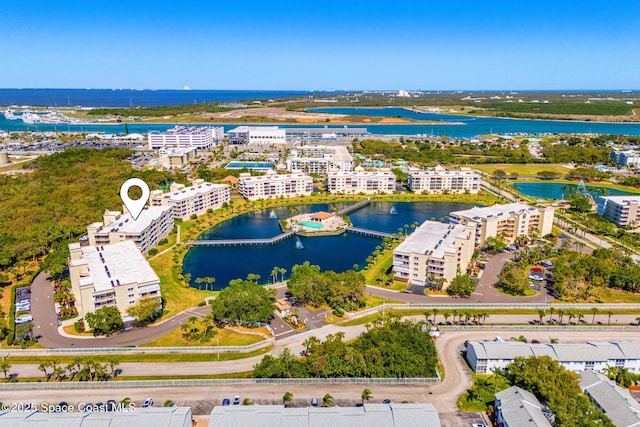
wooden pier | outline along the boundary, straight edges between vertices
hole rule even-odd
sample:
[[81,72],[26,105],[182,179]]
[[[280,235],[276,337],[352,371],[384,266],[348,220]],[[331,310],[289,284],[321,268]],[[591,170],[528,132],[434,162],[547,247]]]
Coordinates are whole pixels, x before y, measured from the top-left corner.
[[335,212],[335,215],[339,215],[338,216],[347,214],[364,207],[370,204],[372,199],[368,198],[365,200],[346,207]]
[[296,235],[294,231],[288,231],[271,238],[265,239],[240,239],[218,240],[202,240],[188,241],[184,243],[186,246],[197,247],[206,247],[229,246],[249,246],[272,245]]
[[373,230],[355,227],[347,227],[346,230],[355,234],[363,235],[365,236],[379,238],[383,239],[389,237],[394,238],[398,238],[398,236],[394,234]]

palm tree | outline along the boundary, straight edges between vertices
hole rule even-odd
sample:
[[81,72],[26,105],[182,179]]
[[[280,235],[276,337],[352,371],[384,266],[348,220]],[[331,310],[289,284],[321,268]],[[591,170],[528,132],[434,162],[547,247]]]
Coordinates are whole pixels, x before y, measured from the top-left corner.
[[286,392],[283,396],[283,403],[285,407],[291,402],[293,398],[293,394],[289,392]]
[[592,316],[592,320],[591,324],[593,325],[595,322],[595,316],[599,311],[600,310],[596,307],[593,307],[589,310],[591,311],[593,315]]
[[611,311],[607,311],[606,313],[608,316],[608,326],[610,326],[610,324],[611,318],[614,313]]
[[0,361],[0,371],[2,371],[4,375],[5,380],[7,379],[8,373],[10,370],[12,365],[10,364],[6,358],[4,360]]
[[554,307],[550,307],[549,311],[550,315],[549,322],[551,322],[552,318],[552,317],[555,312],[556,311]]
[[578,323],[580,323],[584,317],[584,314],[582,313],[577,313],[576,316],[577,320],[578,318]]
[[280,267],[277,266],[273,267],[273,268],[271,272],[272,282],[273,283],[275,283],[278,274],[280,269],[278,268]]
[[559,324],[562,324],[563,318],[565,314],[565,310],[561,309],[559,309],[558,308],[557,313],[559,317]]
[[640,317],[636,317],[638,318],[635,318],[635,320],[639,326],[640,324]]
[[[451,315],[452,314],[447,311],[446,311],[442,313],[443,318],[444,316],[445,322],[445,324],[448,320],[448,319]],[[640,319],[639,322],[640,324]]]
[[281,282],[285,281],[284,280],[284,275],[286,274],[287,270],[286,268],[281,268],[280,267],[279,272],[281,275]]
[[362,404],[363,403],[366,401],[368,401],[373,398],[373,396],[371,391],[369,388],[365,388],[362,392],[361,396],[362,400]]
[[49,377],[47,370],[51,365],[50,362],[43,362],[39,364],[38,369],[42,371],[46,380],[48,381]]
[[[436,322],[436,315],[438,314],[439,310],[437,308],[433,308],[431,311],[431,313],[433,316],[433,324],[437,323]],[[428,316],[428,315],[426,312],[425,314]]]
[[541,309],[538,310],[539,319],[539,323],[542,324],[543,320],[544,315],[545,317],[546,311],[547,310]]
[[323,406],[328,407],[333,406],[333,397],[329,394],[328,393],[324,395],[322,401],[323,399]]

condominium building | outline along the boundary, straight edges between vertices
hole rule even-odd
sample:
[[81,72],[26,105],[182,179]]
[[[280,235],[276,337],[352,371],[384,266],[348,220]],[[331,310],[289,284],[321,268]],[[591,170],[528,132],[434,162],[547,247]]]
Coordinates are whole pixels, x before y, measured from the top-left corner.
[[552,231],[554,212],[554,207],[536,208],[520,203],[512,203],[503,205],[496,205],[489,207],[476,207],[467,210],[452,212],[449,215],[451,223],[467,225],[472,224],[476,226],[476,235],[475,240],[476,244],[483,244],[487,238],[499,236],[512,243],[517,237],[530,235],[535,232],[540,236],[548,235]]
[[353,158],[345,146],[301,146],[291,150],[286,162],[287,170],[291,171],[298,170],[321,175],[325,175],[332,170],[338,170],[344,172],[349,172],[353,170],[354,162]]
[[327,179],[327,188],[330,193],[363,193],[367,194],[378,193],[392,193],[395,189],[395,182],[396,178],[390,169],[382,169],[375,171],[365,171],[360,167],[356,167],[353,172],[335,171],[329,171]]
[[618,166],[623,166],[636,165],[640,164],[640,152],[634,150],[630,150],[618,151],[615,150],[610,153],[610,155],[614,160]]
[[462,193],[467,192],[473,194],[479,193],[480,185],[480,178],[477,173],[467,168],[463,168],[457,171],[452,170],[448,170],[442,167],[438,167],[428,170],[410,169],[407,184],[410,190],[417,193],[441,193],[445,192],[456,193]]
[[200,215],[205,213],[210,209],[214,210],[221,208],[223,204],[230,202],[230,186],[222,184],[212,184],[201,179],[193,180],[193,186],[187,187],[183,184],[174,183],[170,185],[170,193],[164,193],[159,190],[152,191],[150,197],[150,202],[151,206],[170,206],[172,209],[173,218],[185,220],[190,218],[191,215]]
[[505,369],[517,357],[548,356],[557,361],[568,370],[575,372],[581,372],[589,370],[602,371],[609,367],[625,368],[634,373],[640,373],[640,341],[618,342],[599,342],[554,344],[536,343],[481,341],[467,343],[467,360],[471,368],[478,374],[492,373],[496,368]]
[[293,128],[286,128],[287,141],[292,141],[296,140],[303,141],[310,141],[314,140],[325,141],[331,141],[339,139],[349,139],[365,137],[369,136],[370,134],[366,128],[333,127],[312,127],[306,128],[297,127]]
[[135,221],[123,205],[123,213],[116,211],[105,211],[102,222],[93,223],[87,227],[89,245],[96,246],[109,245],[128,240],[132,240],[141,252],[145,254],[172,231],[174,223],[172,210],[171,206],[146,206]]
[[152,131],[148,133],[148,139],[149,149],[172,148],[192,148],[207,149],[221,142],[224,135],[224,131],[222,127],[193,126],[177,126],[164,132]]
[[600,410],[611,420],[616,427],[635,427],[640,426],[640,405],[630,393],[628,389],[621,387],[601,373],[597,373],[593,371],[586,371],[581,373],[580,386],[582,390],[596,406]]
[[262,176],[252,176],[247,173],[240,174],[238,186],[240,194],[248,200],[253,200],[280,197],[292,197],[304,195],[311,195],[313,188],[313,179],[309,176],[297,171],[290,174],[276,174],[273,170]]
[[433,279],[444,279],[443,287],[446,288],[452,279],[459,274],[465,274],[474,251],[474,239],[475,231],[473,225],[468,226],[449,224],[433,221],[425,221],[394,250],[393,267],[395,279],[423,286],[434,286],[437,282]]
[[124,241],[119,243],[104,246],[100,245],[82,246],[78,243],[70,244],[69,272],[73,293],[76,299],[75,304],[80,316],[106,306],[116,306],[124,317],[128,308],[134,306],[141,298],[161,298],[160,280],[133,241]]
[[191,147],[189,148],[177,148],[161,149],[161,160],[162,166],[168,169],[181,168],[187,165],[191,161],[195,159],[197,154],[197,150]]
[[547,407],[538,400],[535,395],[517,386],[513,386],[495,394],[495,400],[494,404],[496,420],[499,426],[506,427],[521,427],[525,426],[538,427],[552,427],[551,421],[555,418]]
[[602,216],[609,221],[619,226],[627,226],[637,224],[638,220],[640,201],[640,196],[600,196],[597,201],[597,214]]
[[227,137],[230,144],[286,144],[286,131],[276,126],[240,126],[227,132]]

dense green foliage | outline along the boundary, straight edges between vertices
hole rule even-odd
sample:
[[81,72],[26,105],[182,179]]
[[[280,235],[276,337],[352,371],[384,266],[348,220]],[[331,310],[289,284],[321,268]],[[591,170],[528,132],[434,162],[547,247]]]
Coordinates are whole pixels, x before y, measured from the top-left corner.
[[574,169],[566,176],[571,179],[581,179],[586,181],[597,180],[601,180],[610,178],[613,175],[609,172],[604,172],[599,170],[595,168],[587,167],[579,167]]
[[515,264],[509,263],[511,264],[506,264],[503,270],[499,276],[499,283],[497,286],[504,292],[511,295],[518,295],[523,296],[529,288],[527,274],[527,270]]
[[541,179],[550,180],[559,178],[560,176],[557,172],[544,170],[537,173],[537,176]]
[[589,198],[580,194],[569,194],[564,198],[569,201],[569,204],[572,210],[582,213],[589,212],[592,210],[592,206],[590,202]]
[[234,323],[249,324],[258,322],[267,323],[272,319],[275,308],[273,291],[265,288],[253,280],[247,280],[237,279],[229,282],[229,286],[223,289],[216,298],[211,303],[213,318],[216,322],[229,322]]
[[631,175],[633,176],[628,176],[623,178],[620,182],[621,184],[634,187],[640,187],[640,176]]
[[85,318],[90,329],[92,329],[94,336],[101,335],[108,335],[123,328],[123,323],[120,312],[117,307],[110,306],[106,306],[96,310],[94,313],[90,312],[85,315]]
[[183,114],[206,113],[213,113],[217,112],[228,111],[230,108],[221,107],[217,104],[213,103],[190,104],[175,106],[142,107],[132,108],[98,108],[89,110],[88,115],[100,116],[107,115],[127,117],[132,116],[140,117],[142,116],[157,117]]
[[560,297],[569,297],[585,299],[590,298],[593,286],[600,286],[618,288],[627,291],[636,292],[640,291],[640,266],[634,262],[631,258],[620,253],[609,249],[595,249],[592,254],[584,254],[572,251],[561,254],[556,260],[556,265],[554,271],[554,287]]
[[452,296],[469,297],[474,291],[476,287],[476,282],[470,278],[468,274],[458,275],[452,279],[450,286],[447,289],[447,293]]
[[556,361],[547,356],[526,358],[518,357],[508,367],[508,377],[511,383],[531,392],[548,405],[550,410],[555,416],[555,427],[569,427],[582,426],[586,427],[605,426],[613,427],[611,421],[601,412],[595,406],[581,391],[579,384],[579,375],[564,368]]
[[554,114],[600,115],[626,115],[631,114],[634,105],[627,105],[620,101],[600,101],[591,103],[577,102],[551,102],[547,103],[515,102],[485,101],[480,105],[484,108],[505,113],[531,113]]
[[140,322],[144,323],[148,323],[154,320],[156,316],[160,314],[162,309],[161,300],[158,298],[145,298],[138,301],[138,303],[131,307],[127,308],[127,314],[136,318]]
[[120,210],[122,205],[119,195],[119,188],[125,180],[134,176],[145,180],[152,189],[176,177],[171,173],[151,170],[147,171],[134,171],[130,164],[123,160],[132,155],[130,149],[108,148],[102,150],[73,148],[47,156],[42,156],[32,163],[33,173],[12,177],[0,175],[0,186],[2,193],[0,200],[0,271],[21,261],[47,255],[43,268],[52,273],[59,273],[65,268],[68,254],[67,243],[74,240],[86,232],[87,225],[100,219],[105,209]]
[[254,368],[254,375],[258,378],[291,378],[312,377],[323,378],[346,377],[388,378],[436,377],[437,356],[434,343],[428,332],[423,332],[424,323],[402,322],[396,318],[372,326],[352,343],[344,343],[342,333],[328,336],[324,343],[313,336],[303,343],[307,348],[308,356],[299,360],[286,349],[277,357],[267,355]]
[[291,276],[288,282],[288,293],[297,298],[304,304],[310,303],[317,306],[326,304],[335,309],[339,308],[348,311],[364,306],[365,279],[361,273],[351,270],[341,273],[330,271],[321,272],[319,266],[311,265],[308,261],[303,264],[293,266]]

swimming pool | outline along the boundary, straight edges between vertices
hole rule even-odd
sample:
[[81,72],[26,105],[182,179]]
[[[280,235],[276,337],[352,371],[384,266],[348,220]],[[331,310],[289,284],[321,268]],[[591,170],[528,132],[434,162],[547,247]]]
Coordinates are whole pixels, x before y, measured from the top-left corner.
[[320,229],[325,227],[321,224],[315,222],[307,221],[298,221],[297,224],[309,228],[316,229]]

